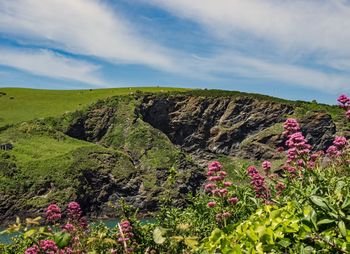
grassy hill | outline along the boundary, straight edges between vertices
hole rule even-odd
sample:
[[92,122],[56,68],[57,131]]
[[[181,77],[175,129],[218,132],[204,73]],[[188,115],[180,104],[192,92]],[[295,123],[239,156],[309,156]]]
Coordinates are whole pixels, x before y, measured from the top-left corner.
[[[15,214],[25,217],[37,214],[50,202],[62,204],[70,200],[78,200],[82,205],[85,212],[92,216],[113,216],[115,210],[108,208],[108,201],[114,202],[122,197],[140,209],[149,210],[155,209],[160,201],[170,199],[180,204],[186,196],[196,190],[203,180],[202,169],[202,161],[198,161],[174,143],[174,136],[181,138],[185,131],[198,133],[187,140],[192,140],[188,147],[201,143],[206,144],[207,140],[203,139],[210,130],[216,130],[218,135],[217,144],[229,147],[232,140],[250,128],[252,132],[248,133],[237,149],[253,150],[251,145],[260,143],[262,149],[268,146],[264,143],[272,143],[272,148],[280,132],[281,123],[272,122],[265,125],[267,119],[281,116],[280,111],[269,111],[275,108],[293,108],[293,117],[299,118],[314,114],[314,111],[325,111],[331,114],[333,121],[337,123],[337,132],[345,125],[342,111],[337,107],[309,102],[295,102],[267,96],[233,91],[209,90],[194,90],[174,88],[127,88],[84,90],[42,90],[7,88],[0,88],[0,144],[12,144],[13,150],[0,150],[0,221],[7,222],[13,219]],[[155,127],[143,117],[142,113],[151,105],[153,101],[158,101],[158,106],[148,109],[148,113],[153,114],[155,120],[175,118],[172,124],[179,127],[178,131],[166,133]],[[224,163],[230,176],[238,178],[237,170],[245,161],[227,154],[215,153],[216,158]],[[139,94],[137,90],[156,94]],[[212,160],[204,154],[200,159]],[[208,137],[212,139],[216,135],[213,131]],[[202,127],[196,130],[202,123],[206,123]],[[236,109],[232,105],[238,105]]]
[[177,88],[149,87],[132,87],[128,88],[95,89],[85,90],[43,90],[19,88],[0,88],[0,127],[34,119],[39,118],[58,116],[69,111],[74,111],[82,108],[100,99],[118,95],[124,95],[138,91],[148,92],[184,91],[187,89]]

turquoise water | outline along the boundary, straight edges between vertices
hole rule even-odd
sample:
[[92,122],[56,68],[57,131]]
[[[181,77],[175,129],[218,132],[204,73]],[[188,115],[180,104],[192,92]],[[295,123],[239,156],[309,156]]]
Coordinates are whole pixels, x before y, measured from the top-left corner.
[[11,238],[17,235],[15,234],[17,233],[14,233],[10,234],[0,235],[0,244],[10,244],[11,242]]

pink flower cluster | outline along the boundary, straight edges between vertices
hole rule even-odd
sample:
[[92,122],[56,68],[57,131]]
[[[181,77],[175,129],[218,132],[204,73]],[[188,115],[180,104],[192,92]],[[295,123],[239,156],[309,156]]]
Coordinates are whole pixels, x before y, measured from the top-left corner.
[[342,136],[336,136],[333,142],[333,145],[332,145],[328,148],[326,152],[329,157],[334,158],[338,157],[341,155],[342,155],[343,150],[348,146],[348,142],[346,138]]
[[[127,220],[123,220],[125,221],[121,221],[120,226],[120,232],[118,235],[118,242],[124,244],[126,248],[126,242],[130,241],[134,236],[133,232],[132,234],[132,229],[133,229],[130,222]],[[133,252],[133,248],[127,246],[126,251],[129,253]]]
[[[41,251],[46,254],[57,254],[58,252],[58,248],[56,244],[53,240],[40,240],[39,243],[40,248],[36,245],[33,246],[25,250],[24,254],[36,254],[41,253]],[[62,251],[61,253],[63,254]]]
[[251,184],[253,187],[256,193],[256,196],[265,200],[266,201],[268,201],[270,198],[270,193],[269,189],[266,185],[265,183],[265,179],[258,171],[254,166],[249,166],[247,170],[248,174],[251,178]]
[[350,119],[350,98],[343,94],[339,96],[338,99],[337,99],[340,104],[338,105],[342,108],[347,112],[345,114],[348,119]]
[[316,165],[317,160],[318,160],[320,157],[321,159],[324,154],[324,152],[322,151],[318,151],[310,155],[310,157],[308,163],[308,167],[310,168],[314,168]]
[[286,142],[287,147],[289,148],[287,152],[287,162],[290,163],[294,161],[296,161],[300,167],[301,165],[300,164],[304,163],[299,159],[306,155],[310,153],[311,146],[306,142],[305,138],[301,132],[297,132],[295,133],[290,135],[287,141]]
[[82,213],[80,205],[76,202],[70,202],[68,205],[67,210],[68,219],[69,217],[72,220],[79,220],[81,217]]
[[277,191],[276,195],[279,196],[281,195],[284,189],[286,189],[286,187],[284,183],[280,182],[278,182],[275,186],[276,191]]
[[[234,197],[227,198],[229,192],[227,188],[233,185],[233,183],[229,181],[225,181],[226,175],[227,177],[227,172],[223,170],[223,168],[220,162],[214,161],[215,162],[211,162],[208,166],[208,170],[207,175],[208,182],[209,183],[205,184],[204,189],[209,193],[215,197],[219,197],[227,199],[229,203],[234,204],[238,202],[238,198]],[[218,204],[217,203],[216,201],[211,201],[207,203],[208,207],[214,207]],[[229,201],[233,198],[237,202],[233,202]]]
[[271,163],[269,161],[265,161],[262,163],[262,167],[264,170],[266,175],[267,175],[270,173],[271,167]]
[[125,220],[121,222],[120,225],[122,232],[119,233],[119,236],[118,241],[120,242],[124,242],[128,241],[134,236],[132,232],[132,228],[131,223],[127,220]]
[[53,240],[41,240],[40,242],[39,240],[40,249],[42,250],[47,254],[55,254],[58,250],[58,248],[56,244]]
[[305,138],[301,132],[300,131],[300,127],[296,119],[287,119],[284,124],[284,130],[283,134],[288,138],[286,142],[286,146],[288,147],[287,154],[287,163],[289,164],[293,162],[298,166],[305,166],[307,160],[306,155],[310,154],[311,146],[306,142]]
[[62,215],[61,214],[61,210],[56,204],[53,204],[49,205],[46,211],[46,217],[49,222],[54,222],[60,219],[61,219]]
[[39,247],[36,245],[32,246],[34,247],[30,247],[25,250],[24,254],[38,254],[40,251]]
[[283,135],[287,137],[295,133],[300,131],[300,127],[299,124],[296,119],[290,118],[286,120],[283,126],[284,128],[284,130]]
[[63,231],[70,233],[75,231],[75,229],[74,225],[73,225],[69,223],[66,224],[62,227]]

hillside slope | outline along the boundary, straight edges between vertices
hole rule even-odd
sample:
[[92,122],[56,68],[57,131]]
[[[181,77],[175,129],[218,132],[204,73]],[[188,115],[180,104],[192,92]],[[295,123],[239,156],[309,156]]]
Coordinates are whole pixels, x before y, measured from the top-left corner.
[[0,128],[6,125],[9,125],[38,118],[59,116],[67,112],[70,112],[81,109],[98,100],[113,96],[122,95],[126,95],[138,91],[159,93],[157,92],[176,91],[184,91],[187,89],[162,87],[131,87],[129,88],[94,89],[84,90],[46,90],[17,88],[0,88]]
[[[187,195],[195,193],[204,180],[203,167],[209,160],[218,158],[225,163],[231,174],[231,178],[235,178],[234,169],[237,163],[244,163],[244,159],[270,159],[275,161],[275,168],[281,163],[281,155],[275,151],[285,143],[281,135],[282,123],[289,116],[298,117],[309,142],[319,149],[326,149],[336,133],[348,134],[349,127],[341,118],[342,112],[335,107],[302,102],[292,102],[264,96],[218,91],[192,91],[155,94],[140,93],[117,96],[98,101],[83,109],[58,116],[15,124],[0,131],[0,144],[9,144],[9,150],[0,150],[0,220],[4,223],[13,219],[15,215],[32,216],[41,212],[48,203],[54,202],[62,204],[70,200],[77,200],[90,217],[115,217],[115,210],[108,205],[115,204],[121,198],[145,212],[156,210],[163,201],[177,206],[185,205]],[[332,114],[325,113],[325,109]]]

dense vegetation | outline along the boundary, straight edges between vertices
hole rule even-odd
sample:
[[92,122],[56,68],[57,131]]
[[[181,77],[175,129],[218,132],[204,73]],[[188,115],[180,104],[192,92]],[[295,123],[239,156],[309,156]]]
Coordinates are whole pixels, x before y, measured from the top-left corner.
[[[276,171],[269,161],[264,161],[260,167],[246,166],[234,169],[235,175],[233,180],[220,162],[213,162],[208,165],[207,178],[200,192],[193,198],[189,197],[191,203],[185,208],[173,208],[166,205],[156,214],[153,223],[143,224],[137,218],[137,211],[121,202],[116,211],[122,221],[114,228],[108,228],[102,225],[87,225],[78,202],[71,202],[67,206],[52,204],[47,208],[44,216],[23,221],[19,220],[4,232],[20,232],[19,236],[15,237],[12,244],[0,246],[0,253],[24,253],[28,254],[47,253],[59,254],[70,253],[348,253],[350,249],[350,186],[349,175],[350,147],[346,138],[341,135],[336,136],[331,146],[325,151],[313,151],[311,146],[300,131],[300,127],[297,119],[289,118],[283,125],[286,143],[279,151],[285,149],[286,159],[283,167]],[[342,110],[346,110],[343,119],[350,118],[350,99],[344,95],[338,99]]]

